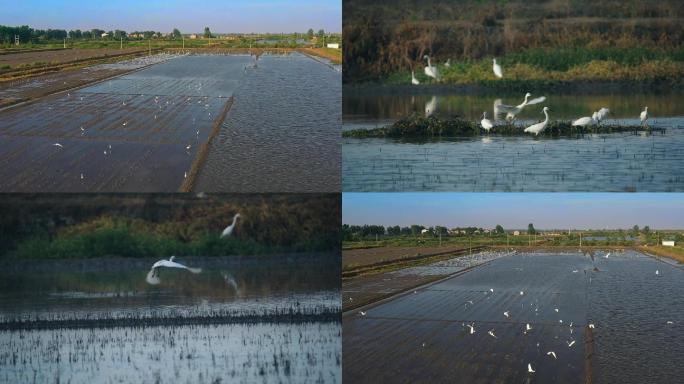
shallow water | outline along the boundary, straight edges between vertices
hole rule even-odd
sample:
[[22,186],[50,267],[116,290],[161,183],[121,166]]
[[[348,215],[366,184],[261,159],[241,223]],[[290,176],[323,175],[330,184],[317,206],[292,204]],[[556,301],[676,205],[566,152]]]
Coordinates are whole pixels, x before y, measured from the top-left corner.
[[235,100],[218,136],[214,140],[205,166],[200,173],[195,190],[202,191],[243,192],[263,192],[340,191],[340,155],[339,134],[341,123],[341,74],[325,64],[299,54],[285,56],[263,56],[258,60],[258,69],[248,69],[243,80],[234,93]]
[[[518,124],[521,128],[542,119],[541,106],[550,106],[550,119],[570,120],[586,115],[604,106],[612,109],[606,124],[639,124],[638,116],[644,105],[649,105],[649,125],[666,129],[665,133],[639,134],[625,133],[589,135],[569,138],[540,138],[528,136],[505,137],[494,135],[447,138],[432,140],[362,139],[343,138],[343,191],[641,191],[684,191],[684,108],[684,94],[622,94],[562,95],[546,93],[547,102],[527,107],[519,116]],[[496,95],[457,95],[446,92],[438,95],[401,93],[386,95],[376,91],[345,93],[343,108],[344,130],[383,126],[413,113],[424,114],[428,103],[435,116],[446,118],[460,117],[479,121],[484,110],[493,115],[493,105]],[[519,94],[502,96],[503,104],[517,104],[523,101]]]
[[[684,371],[671,357],[683,354],[684,300],[678,295],[663,295],[662,292],[678,292],[684,289],[684,271],[679,266],[665,263],[632,251],[614,252],[606,259],[597,251],[595,261],[580,252],[556,253],[521,253],[499,258],[459,276],[423,288],[366,310],[366,315],[351,314],[344,318],[343,362],[344,378],[359,382],[373,382],[388,375],[400,381],[437,380],[446,377],[459,378],[459,382],[583,382],[589,374],[595,382],[641,383],[646,382],[676,382]],[[596,324],[593,333],[594,358],[586,361],[585,331],[588,324]],[[527,364],[531,364],[536,373],[527,373]],[[474,325],[475,333],[471,334],[466,324]],[[546,354],[554,350],[558,360]],[[528,322],[533,330],[524,333]],[[491,330],[497,338],[487,334]]]
[[203,270],[197,275],[184,270],[164,269],[160,271],[160,284],[153,285],[146,283],[146,275],[154,259],[107,259],[4,262],[0,281],[0,382],[38,382],[53,381],[78,383],[93,382],[213,382],[217,380],[247,382],[280,381],[305,382],[341,382],[341,339],[339,277],[339,254],[311,254],[250,257],[211,257],[177,258],[177,262]]
[[233,100],[233,105],[209,150],[206,174],[202,172],[199,190],[229,192],[339,191],[340,74],[336,71],[299,53],[281,56],[262,55],[257,69],[247,69],[255,59],[247,55],[189,55],[172,58],[140,70],[77,90],[57,94],[0,112],[0,192],[175,192],[192,176],[191,167],[200,150],[207,142],[223,110]]

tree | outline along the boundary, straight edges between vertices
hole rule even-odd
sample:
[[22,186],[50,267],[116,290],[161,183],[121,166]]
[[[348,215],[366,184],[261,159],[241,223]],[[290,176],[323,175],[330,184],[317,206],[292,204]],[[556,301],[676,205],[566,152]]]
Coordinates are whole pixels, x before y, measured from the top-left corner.
[[435,230],[437,235],[441,235],[440,234],[444,236],[448,234],[448,230],[446,227],[440,226],[435,226]]
[[639,227],[638,225],[634,225],[633,230],[633,234],[635,237],[639,235]]
[[643,227],[643,233],[647,235],[650,233],[650,227],[647,225]]
[[172,33],[174,38],[176,39],[180,39],[182,36],[181,32],[176,28],[174,28]]
[[307,33],[308,38],[311,39],[314,37],[314,30],[311,28],[310,28]]
[[495,232],[495,234],[504,234],[505,232],[504,228],[500,225],[496,225]]
[[325,32],[324,29],[320,29],[317,34],[319,38],[323,38],[325,36]]
[[209,28],[210,27],[205,27],[204,32],[204,37],[207,38],[211,38],[212,36],[211,32]]
[[536,231],[532,223],[529,223],[528,226],[528,234],[536,234]]

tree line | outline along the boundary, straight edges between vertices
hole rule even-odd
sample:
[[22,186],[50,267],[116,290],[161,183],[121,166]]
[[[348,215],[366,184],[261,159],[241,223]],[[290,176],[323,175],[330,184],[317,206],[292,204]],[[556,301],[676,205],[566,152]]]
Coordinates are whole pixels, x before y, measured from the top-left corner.
[[[472,226],[466,227],[457,227],[450,230],[446,227],[442,226],[432,226],[428,227],[416,224],[408,226],[401,226],[397,225],[393,226],[373,225],[352,225],[344,224],[342,229],[343,231],[343,239],[348,240],[370,237],[381,236],[415,236],[423,234],[424,229],[431,236],[446,236],[471,235],[485,233],[485,229]],[[501,225],[497,225],[491,233],[496,234],[504,234],[505,230]]]

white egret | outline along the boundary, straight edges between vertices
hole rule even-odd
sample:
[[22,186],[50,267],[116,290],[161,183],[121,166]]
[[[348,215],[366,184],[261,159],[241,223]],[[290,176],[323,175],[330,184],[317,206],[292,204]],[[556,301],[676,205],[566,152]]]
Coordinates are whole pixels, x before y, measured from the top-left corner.
[[559,311],[559,309],[558,308],[554,308],[554,310],[557,314]]
[[666,324],[671,325],[673,324],[673,321],[667,321]]
[[522,103],[516,106],[506,105],[500,103],[495,103],[495,113],[507,112],[506,119],[509,120],[515,119],[516,115],[520,113],[527,105],[532,105],[540,103],[544,101],[547,97],[543,96],[530,100],[531,94],[527,92]]
[[546,353],[548,354],[547,355],[551,356],[555,359],[557,359],[557,357],[555,353],[556,352],[550,351]]
[[439,77],[439,72],[436,66],[431,66],[431,61],[429,56],[425,54],[424,59],[426,59],[428,63],[428,64],[424,69],[425,74],[429,77],[434,78],[436,81]]
[[608,113],[610,113],[610,111],[608,108],[604,107],[602,107],[597,113],[597,120],[599,123],[607,117]]
[[447,60],[444,65],[446,66],[444,67],[448,67],[446,68],[450,67],[450,59],[447,59]]
[[432,116],[436,111],[438,106],[438,102],[436,96],[432,96],[431,100],[425,104],[425,116],[428,117]]
[[225,282],[229,285],[239,294],[240,291],[239,291],[237,283],[233,276],[226,272],[222,272],[222,278],[223,276]]
[[362,311],[361,311],[358,313],[362,316],[365,316],[366,314],[366,312]]
[[572,347],[575,343],[575,340],[572,340],[574,341],[568,343],[566,340],[566,342],[568,345],[568,347]]
[[659,275],[659,270],[656,270],[655,273],[657,275]]
[[642,126],[645,125],[648,118],[648,108],[646,105],[640,115],[640,119]]
[[494,58],[493,61],[493,71],[496,77],[501,78],[503,77],[502,68],[496,61],[496,58]]
[[59,143],[54,143],[53,146],[55,146],[61,149],[62,147],[63,149],[63,145]]
[[604,258],[608,258],[611,254],[609,251],[604,257]]
[[490,287],[490,292],[492,293],[495,291],[491,288]]
[[420,81],[416,78],[413,69],[411,72],[412,78],[411,83],[414,85],[419,85],[420,83]]
[[175,256],[171,256],[169,260],[160,260],[154,263],[151,269],[148,273],[146,279],[149,284],[155,285],[160,283],[159,274],[159,268],[165,267],[170,268],[178,268],[185,269],[195,274],[199,273],[203,270],[200,268],[191,268],[179,263],[174,262]]
[[231,236],[236,224],[237,219],[240,217],[240,214],[238,213],[233,217],[232,224],[225,228],[222,233],[221,236],[221,238],[229,236]]
[[525,128],[524,132],[535,133],[533,134],[537,135],[547,127],[549,117],[548,114],[548,107],[544,107],[542,111],[545,115],[545,119],[544,121],[530,126],[526,128]]
[[599,122],[597,120],[598,112],[594,112],[592,116],[590,117],[582,117],[572,122],[572,126],[580,126],[584,127],[594,125],[595,125]]
[[506,318],[509,318],[509,313],[510,312],[506,311],[503,313]]
[[537,371],[533,370],[533,369],[531,365],[531,364],[528,363],[528,372],[530,373],[534,373]]
[[497,338],[493,332],[493,330],[489,330],[491,331],[488,331],[488,334],[494,338]]
[[520,295],[524,295],[524,291],[520,291]]
[[594,329],[595,327],[596,326],[592,323],[591,323],[588,325],[590,329]]
[[526,332],[528,331],[531,331],[532,329],[532,328],[529,323],[526,323],[526,330],[525,328]]
[[473,325],[469,324],[466,324],[466,326],[470,328],[470,332],[468,333],[473,334],[475,333],[475,329]]
[[486,114],[486,112],[483,112],[481,123],[482,128],[486,130],[485,131],[489,132],[490,130],[494,126],[491,120],[487,119]]

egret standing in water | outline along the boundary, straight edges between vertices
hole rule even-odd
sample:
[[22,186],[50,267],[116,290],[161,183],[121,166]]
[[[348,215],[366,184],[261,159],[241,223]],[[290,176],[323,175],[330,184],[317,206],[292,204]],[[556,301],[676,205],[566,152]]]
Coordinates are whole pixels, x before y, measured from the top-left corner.
[[597,120],[598,116],[598,112],[594,112],[592,116],[593,117],[582,117],[572,122],[572,126],[580,126],[584,127],[588,126],[595,125],[599,122]]
[[648,108],[646,105],[643,111],[642,111],[640,115],[640,119],[642,126],[646,125],[647,127],[648,113]]
[[424,69],[425,74],[429,77],[434,78],[436,81],[439,77],[439,73],[438,70],[436,66],[431,66],[431,61],[429,56],[428,55],[424,55],[424,59],[426,59],[428,63],[428,64]]
[[420,81],[416,78],[413,69],[411,72],[412,78],[411,83],[414,85],[419,85],[420,83]]
[[438,106],[438,102],[436,96],[432,96],[431,100],[425,104],[425,117],[429,117],[433,115],[436,111]]
[[147,273],[146,281],[150,284],[155,285],[160,283],[159,274],[159,268],[165,267],[170,268],[179,268],[188,270],[192,273],[197,274],[203,270],[200,268],[191,268],[179,263],[174,262],[175,256],[171,256],[169,260],[160,260],[153,264],[151,270]]
[[233,217],[232,224],[225,228],[223,231],[221,235],[221,238],[231,236],[236,224],[237,220],[240,216],[240,214],[238,213]]
[[486,111],[484,112],[483,113],[481,123],[482,128],[486,130],[485,131],[489,132],[492,127],[493,129],[493,122],[492,124],[491,120],[487,119],[486,115]]
[[502,71],[502,67],[496,62],[496,58],[494,58],[493,61],[493,71],[496,77],[501,78],[503,77]]
[[606,118],[608,113],[610,113],[610,111],[608,108],[604,107],[603,107],[598,111],[597,116],[597,122],[599,123]]
[[542,111],[543,114],[545,114],[545,119],[544,121],[530,126],[526,128],[525,128],[524,132],[533,133],[537,135],[547,127],[549,117],[548,114],[548,107],[544,107]]

